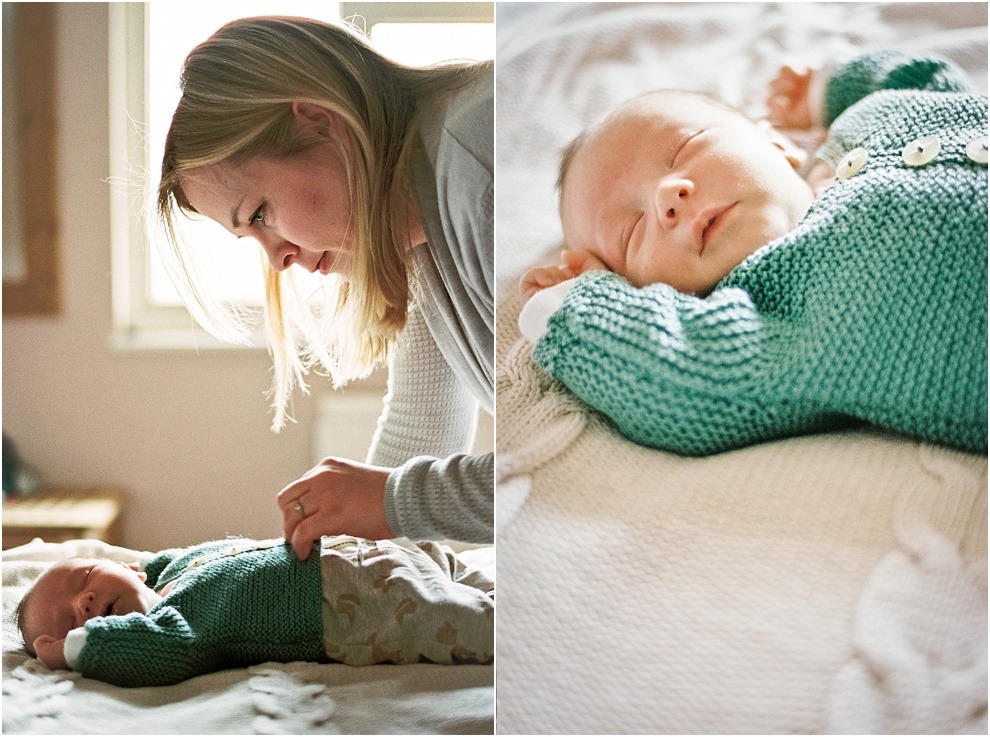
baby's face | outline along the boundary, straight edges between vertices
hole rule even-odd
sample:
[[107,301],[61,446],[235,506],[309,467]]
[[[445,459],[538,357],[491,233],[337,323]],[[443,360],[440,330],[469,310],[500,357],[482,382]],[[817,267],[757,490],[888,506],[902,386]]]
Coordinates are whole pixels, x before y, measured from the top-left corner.
[[85,558],[73,558],[56,564],[41,576],[30,593],[30,598],[23,613],[22,631],[26,642],[32,643],[41,635],[46,634],[58,639],[63,639],[70,630],[80,626],[93,617],[125,614],[138,611],[147,612],[161,597],[145,585],[146,573],[138,571],[136,563],[127,565],[111,561]]
[[814,195],[781,149],[754,123],[697,95],[663,92],[630,101],[593,131],[572,158],[561,191],[561,217],[566,247],[587,250],[638,287],[663,281],[684,293],[704,295],[755,250],[794,228],[810,207]]

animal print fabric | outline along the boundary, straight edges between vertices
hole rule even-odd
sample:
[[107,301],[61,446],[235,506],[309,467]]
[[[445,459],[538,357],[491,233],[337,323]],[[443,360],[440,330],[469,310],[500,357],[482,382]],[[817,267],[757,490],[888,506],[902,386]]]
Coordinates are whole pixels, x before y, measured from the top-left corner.
[[344,536],[323,539],[321,562],[323,593],[324,644],[329,658],[354,666],[390,663],[488,664],[494,661],[494,581],[481,571],[465,565],[449,547],[429,542],[373,541]]

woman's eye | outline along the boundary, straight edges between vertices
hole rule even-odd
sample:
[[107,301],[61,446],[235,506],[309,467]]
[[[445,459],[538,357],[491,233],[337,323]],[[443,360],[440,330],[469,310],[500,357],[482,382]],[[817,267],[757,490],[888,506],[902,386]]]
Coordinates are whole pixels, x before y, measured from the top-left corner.
[[264,206],[260,206],[249,218],[249,224],[254,224],[258,222],[264,224],[265,220],[266,211]]

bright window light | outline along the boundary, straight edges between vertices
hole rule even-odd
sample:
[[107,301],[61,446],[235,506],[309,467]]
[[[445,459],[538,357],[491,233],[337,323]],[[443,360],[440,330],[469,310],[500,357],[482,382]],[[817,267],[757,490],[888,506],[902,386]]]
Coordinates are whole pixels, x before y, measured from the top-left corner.
[[370,37],[372,44],[383,54],[399,62],[413,66],[422,66],[450,59],[470,59],[474,60],[493,59],[494,53],[495,36],[492,24],[476,23],[402,23],[380,22],[372,27]]

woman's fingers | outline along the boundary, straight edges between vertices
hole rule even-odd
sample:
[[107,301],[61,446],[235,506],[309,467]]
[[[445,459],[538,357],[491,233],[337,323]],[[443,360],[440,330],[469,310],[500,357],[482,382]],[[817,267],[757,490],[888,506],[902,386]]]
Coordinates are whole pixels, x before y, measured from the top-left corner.
[[308,479],[309,473],[284,487],[277,495],[276,500],[278,505],[284,509],[296,501],[305,491],[308,486]]
[[306,517],[307,512],[305,503],[301,496],[294,500],[288,499],[284,506],[280,505],[283,518],[283,534],[286,540],[290,539],[299,523]]
[[394,537],[385,517],[384,504],[384,493],[390,470],[339,458],[327,458],[297,481],[285,487],[277,496],[277,502],[282,514],[284,536],[301,560],[308,557],[314,541],[325,535],[347,534],[374,539],[382,539]]
[[296,556],[300,560],[307,560],[313,548],[313,542],[320,539],[322,535],[313,535],[310,530],[312,526],[299,524],[293,532],[291,537],[286,538],[292,545],[292,549]]
[[307,560],[312,550],[314,543],[320,539],[323,534],[333,534],[328,532],[321,532],[321,526],[315,515],[304,519],[296,525],[291,535],[286,538],[290,543],[297,557],[301,560]]
[[283,536],[289,541],[295,529],[304,516],[295,506],[302,503],[303,512],[305,512],[305,506],[302,502],[302,497],[308,488],[307,478],[303,477],[284,488],[277,496],[276,500],[283,518]]

